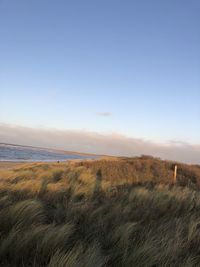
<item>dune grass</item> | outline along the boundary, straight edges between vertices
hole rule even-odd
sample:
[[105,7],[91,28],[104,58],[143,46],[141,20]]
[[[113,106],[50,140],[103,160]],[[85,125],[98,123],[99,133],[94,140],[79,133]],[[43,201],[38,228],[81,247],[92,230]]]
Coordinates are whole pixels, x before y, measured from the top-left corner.
[[179,167],[178,185],[172,185],[173,163],[152,159],[135,159],[103,160],[66,163],[41,163],[27,164],[7,170],[0,170],[0,266],[11,267],[23,266],[28,267],[55,267],[102,267],[106,266],[145,267],[179,267],[200,266],[200,201],[198,173],[200,167],[183,165]]

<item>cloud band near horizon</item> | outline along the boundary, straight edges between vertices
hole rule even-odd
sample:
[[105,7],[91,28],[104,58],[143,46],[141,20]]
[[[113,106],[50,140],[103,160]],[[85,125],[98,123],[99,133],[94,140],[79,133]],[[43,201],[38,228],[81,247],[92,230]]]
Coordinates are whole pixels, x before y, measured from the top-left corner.
[[125,156],[139,156],[143,154],[150,155],[164,159],[173,160],[189,163],[200,164],[200,144],[192,144],[185,142],[170,141],[163,143],[137,138],[129,137],[115,133],[109,134],[103,134],[81,130],[63,130],[39,128],[32,128],[1,123],[0,126],[0,142],[43,147],[73,151],[91,153],[106,155]]

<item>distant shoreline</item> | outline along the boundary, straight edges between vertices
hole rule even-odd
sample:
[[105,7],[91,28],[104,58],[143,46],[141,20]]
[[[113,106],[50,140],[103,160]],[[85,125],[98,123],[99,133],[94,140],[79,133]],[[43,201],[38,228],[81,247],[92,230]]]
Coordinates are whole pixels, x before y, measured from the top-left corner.
[[84,153],[66,151],[62,150],[46,148],[19,145],[4,143],[0,143],[0,162],[25,162],[23,163],[30,162],[30,163],[39,162],[62,162],[79,159],[83,160],[88,159],[96,159],[102,156]]
[[43,164],[41,163],[48,164],[53,164],[60,163],[62,164],[72,162],[87,160],[88,159],[71,159],[69,160],[60,160],[44,161],[46,160],[40,161],[41,160],[36,161],[26,160],[22,161],[18,160],[0,160],[0,170],[13,169],[13,168],[21,166],[25,164]]
[[86,156],[97,156],[95,157],[102,156],[108,156],[106,155],[102,155],[91,153],[84,152],[70,151],[65,150],[61,149],[51,148],[45,147],[41,147],[29,145],[14,144],[10,143],[6,143],[0,142],[0,145],[11,146],[26,148],[30,148],[34,149],[45,150],[61,152],[65,154],[75,155]]

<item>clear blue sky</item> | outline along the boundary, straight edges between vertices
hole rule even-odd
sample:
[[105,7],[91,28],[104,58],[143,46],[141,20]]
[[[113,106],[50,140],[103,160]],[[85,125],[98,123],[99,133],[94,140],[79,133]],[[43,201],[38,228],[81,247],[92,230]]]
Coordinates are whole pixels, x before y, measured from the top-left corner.
[[[83,129],[90,131],[108,133],[115,132],[125,134],[129,136],[157,140],[176,140],[200,143],[200,0],[129,0],[78,0],[16,0],[0,0],[0,122],[33,127],[46,127],[62,129]],[[110,112],[111,116],[100,116],[105,112]]]

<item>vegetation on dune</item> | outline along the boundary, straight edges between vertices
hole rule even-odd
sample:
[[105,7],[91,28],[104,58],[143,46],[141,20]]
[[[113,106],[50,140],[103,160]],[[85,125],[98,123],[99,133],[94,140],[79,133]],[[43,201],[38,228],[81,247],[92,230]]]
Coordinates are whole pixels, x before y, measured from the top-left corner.
[[11,170],[0,170],[0,266],[11,267],[25,266],[36,267],[106,267],[128,266],[147,267],[165,267],[172,266],[191,267],[200,265],[200,196],[199,192],[200,170],[198,166],[178,165],[177,185],[173,185],[173,173],[174,163],[146,157],[130,159],[111,159],[65,163],[54,163],[27,164]]

